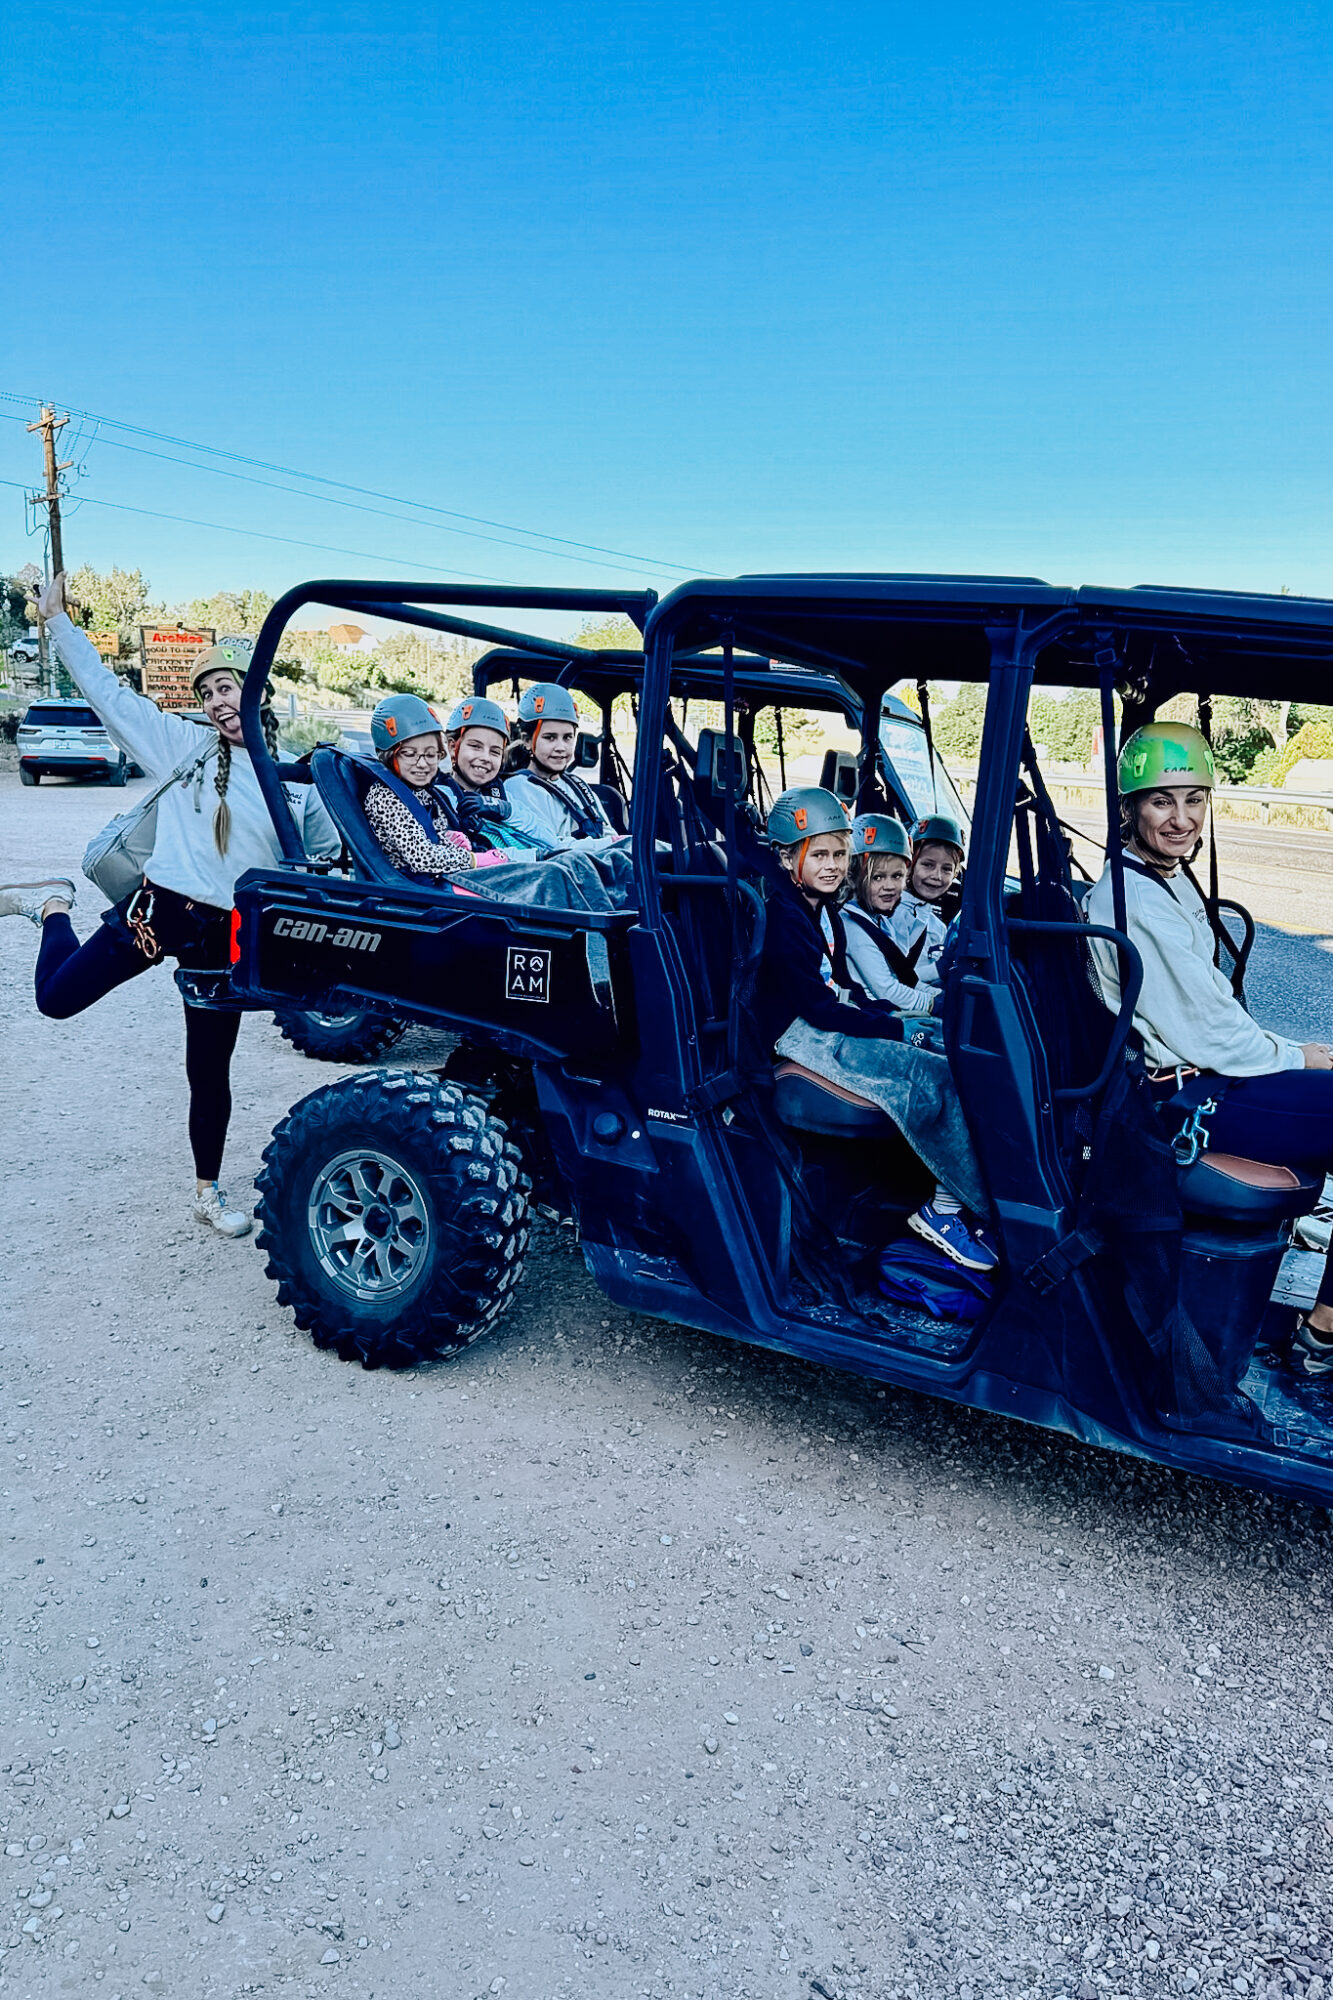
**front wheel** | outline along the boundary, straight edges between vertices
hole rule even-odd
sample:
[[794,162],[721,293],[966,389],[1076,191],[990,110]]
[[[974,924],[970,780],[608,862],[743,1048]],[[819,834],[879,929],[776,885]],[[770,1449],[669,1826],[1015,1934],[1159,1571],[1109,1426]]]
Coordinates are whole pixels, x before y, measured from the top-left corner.
[[374,1063],[404,1034],[407,1023],[367,1007],[328,1012],[285,1006],[276,1010],[274,1018],[283,1037],[302,1053],[314,1059],[353,1064]]
[[489,1328],[508,1302],[521,1275],[529,1235],[528,1182],[505,1128],[476,1097],[430,1074],[393,1072],[352,1076],[304,1098],[274,1130],[257,1184],[258,1245],[268,1253],[267,1275],[278,1282],[278,1298],[315,1342],[367,1367],[403,1368],[455,1354]]

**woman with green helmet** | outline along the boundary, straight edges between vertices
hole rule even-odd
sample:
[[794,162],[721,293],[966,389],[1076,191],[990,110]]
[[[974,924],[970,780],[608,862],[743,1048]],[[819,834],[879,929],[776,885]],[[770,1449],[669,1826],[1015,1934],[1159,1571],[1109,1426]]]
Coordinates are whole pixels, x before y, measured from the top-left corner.
[[[1206,903],[1186,870],[1202,841],[1215,779],[1212,753],[1201,731],[1187,724],[1157,721],[1136,730],[1121,748],[1117,769],[1121,806],[1126,926],[1143,962],[1143,982],[1134,1017],[1155,1093],[1164,1106],[1191,1077],[1208,1077],[1208,1094],[1219,1106],[1207,1119],[1208,1144],[1216,1150],[1291,1168],[1328,1172],[1333,1166],[1333,1054],[1324,1042],[1297,1043],[1259,1026],[1214,962],[1215,941]],[[1307,1373],[1333,1373],[1333,1277],[1326,1266],[1316,1305],[1298,1332],[1295,1351]],[[1114,1011],[1119,1006],[1120,984],[1117,950],[1102,939],[1092,944],[1104,1000]],[[1112,928],[1116,922],[1110,860],[1088,899],[1088,920]]]

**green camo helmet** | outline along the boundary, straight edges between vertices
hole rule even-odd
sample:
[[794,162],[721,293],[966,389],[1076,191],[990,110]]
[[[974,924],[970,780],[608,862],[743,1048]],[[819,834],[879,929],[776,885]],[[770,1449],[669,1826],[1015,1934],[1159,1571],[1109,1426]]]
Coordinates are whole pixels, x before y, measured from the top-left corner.
[[1214,757],[1201,731],[1190,724],[1154,721],[1136,730],[1121,747],[1117,768],[1118,787],[1122,796],[1160,788],[1214,787],[1215,782]]
[[820,787],[803,786],[792,788],[781,794],[772,807],[767,820],[767,836],[775,846],[784,847],[831,832],[846,834],[850,831],[845,809],[833,793]]
[[911,841],[907,830],[901,821],[887,814],[872,813],[857,817],[852,823],[852,855],[891,856],[911,860]]

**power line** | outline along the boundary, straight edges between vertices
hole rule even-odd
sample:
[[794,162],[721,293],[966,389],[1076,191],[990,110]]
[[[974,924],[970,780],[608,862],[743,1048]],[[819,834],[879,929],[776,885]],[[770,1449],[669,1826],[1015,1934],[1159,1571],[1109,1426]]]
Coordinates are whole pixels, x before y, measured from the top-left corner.
[[299,489],[220,466],[203,466],[187,460],[115,439],[102,437],[93,441],[104,446],[153,458],[214,476],[223,476],[301,498],[402,522],[437,533],[443,532],[569,562],[639,577],[642,571],[617,562],[610,562],[596,557],[562,553],[501,537],[439,523],[425,522],[413,516],[338,498],[333,495],[302,493]]
[[[345,555],[390,566],[401,566],[401,557],[352,549],[223,524],[204,521],[171,513],[137,507],[83,495],[81,503],[185,525],[330,553]],[[525,580],[445,568],[423,563],[412,566],[454,580],[483,582],[524,587]],[[27,492],[29,488],[21,482],[0,479],[0,485]]]
[[[662,569],[676,570],[687,576],[711,575],[715,572],[633,552],[624,551],[484,517],[479,517],[402,496],[264,461],[249,455],[189,440],[84,410],[71,409],[69,414],[94,423],[107,425],[134,435],[290,478],[408,507],[482,527],[494,528],[571,548],[576,548]],[[0,390],[0,400],[17,403],[31,403],[35,399]]]

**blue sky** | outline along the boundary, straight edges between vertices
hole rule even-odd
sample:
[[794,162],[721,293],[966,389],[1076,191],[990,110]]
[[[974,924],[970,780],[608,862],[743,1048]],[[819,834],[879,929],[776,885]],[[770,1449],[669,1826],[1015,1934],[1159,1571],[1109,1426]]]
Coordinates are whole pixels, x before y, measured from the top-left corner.
[[[250,583],[277,590],[305,575],[461,572],[527,582],[668,585],[687,572],[818,568],[1010,571],[1066,582],[1166,581],[1333,594],[1330,506],[1331,70],[1326,5],[1131,4],[644,6],[633,0],[418,6],[76,7],[36,4],[0,83],[11,289],[0,336],[0,389],[541,533],[469,540],[441,518],[387,519],[316,499],[132,453],[126,444],[194,457],[123,430],[83,431],[69,558],[140,567],[168,598]],[[0,480],[34,480],[39,456],[21,423],[0,420]],[[0,485],[0,569],[29,559],[20,491]],[[543,533],[629,553],[578,563]],[[363,552],[353,558],[222,531],[225,526]],[[196,528],[93,502],[218,524]]]

